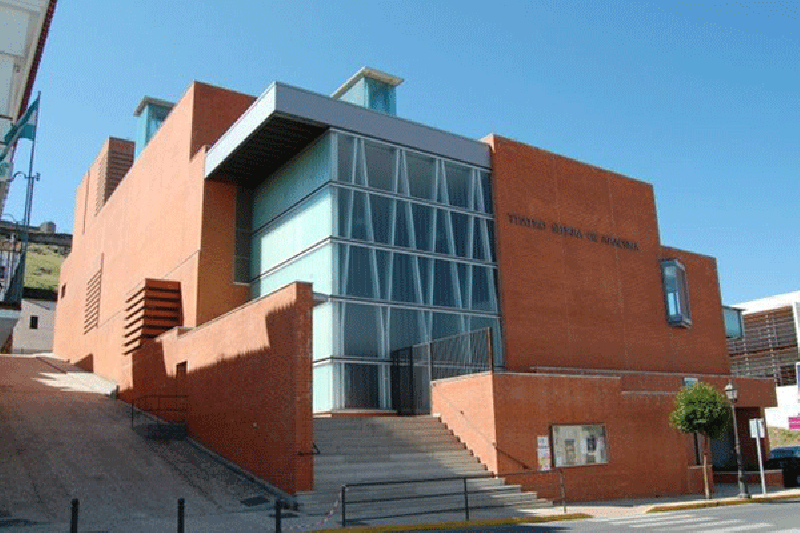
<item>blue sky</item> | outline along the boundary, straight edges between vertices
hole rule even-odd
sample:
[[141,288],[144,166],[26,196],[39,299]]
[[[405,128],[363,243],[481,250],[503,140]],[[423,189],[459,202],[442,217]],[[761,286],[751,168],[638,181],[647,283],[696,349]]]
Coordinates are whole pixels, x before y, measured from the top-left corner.
[[[406,78],[398,92],[398,115],[476,139],[493,132],[654,184],[663,243],[717,257],[723,301],[729,303],[799,289],[800,224],[797,213],[800,183],[800,3],[794,2],[654,2],[560,1],[488,2],[402,1],[300,1],[144,0],[122,3],[99,0],[60,0],[34,89],[43,91],[34,171],[42,173],[34,194],[33,221],[54,220],[62,231],[71,231],[75,189],[108,135],[134,138],[134,109],[144,94],[176,101],[194,79],[257,95],[275,79],[328,95],[363,64]],[[20,218],[23,210],[24,186],[14,183],[5,211]],[[22,141],[17,168],[27,167],[27,142]]]

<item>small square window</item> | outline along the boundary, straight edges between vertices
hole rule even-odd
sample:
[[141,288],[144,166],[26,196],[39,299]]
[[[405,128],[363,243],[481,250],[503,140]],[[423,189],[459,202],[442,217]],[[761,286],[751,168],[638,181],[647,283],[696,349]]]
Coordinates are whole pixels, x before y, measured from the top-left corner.
[[681,262],[676,259],[669,259],[661,262],[667,320],[671,326],[688,327],[692,325],[688,286],[686,276],[685,267]]
[[34,330],[38,329],[38,317],[39,316],[33,315],[29,317],[29,329]]

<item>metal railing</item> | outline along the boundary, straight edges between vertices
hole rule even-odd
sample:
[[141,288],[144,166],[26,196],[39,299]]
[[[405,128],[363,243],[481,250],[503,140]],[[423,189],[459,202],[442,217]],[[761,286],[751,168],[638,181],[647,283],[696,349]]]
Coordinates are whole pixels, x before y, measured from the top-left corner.
[[485,328],[434,340],[430,342],[399,349],[392,352],[392,399],[393,407],[400,415],[426,414],[430,413],[430,383],[435,380],[492,370],[495,366],[493,346],[493,335],[491,327]]
[[[463,506],[450,508],[359,517],[360,520],[369,520],[421,515],[463,512],[466,521],[470,521],[470,510],[478,510],[508,507],[504,504],[490,505],[470,505],[470,495],[489,494],[496,494],[508,492],[506,486],[494,488],[470,488],[467,482],[472,480],[489,479],[537,475],[558,475],[561,500],[563,512],[567,514],[565,479],[563,469],[553,469],[544,471],[537,471],[531,470],[499,474],[492,473],[463,476],[428,478],[403,480],[352,483],[342,485],[340,497],[341,505],[341,524],[343,528],[347,526],[347,507],[355,505],[373,503],[387,504],[391,502],[403,502],[463,495]],[[430,484],[453,483],[454,488],[447,492],[432,492],[428,494],[419,494],[404,496],[394,496],[356,500],[347,500],[347,493],[350,489],[362,487],[381,487],[391,485],[395,486],[413,484]],[[388,504],[381,507],[388,508]]]

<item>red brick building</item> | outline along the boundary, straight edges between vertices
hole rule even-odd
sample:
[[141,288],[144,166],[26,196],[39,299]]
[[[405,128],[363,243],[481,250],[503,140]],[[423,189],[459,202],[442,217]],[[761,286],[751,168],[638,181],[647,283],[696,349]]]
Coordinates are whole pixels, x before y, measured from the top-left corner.
[[[480,330],[492,332],[494,358],[484,373],[474,359],[450,378],[430,382],[429,406],[493,472],[565,468],[572,500],[693,492],[703,486],[694,440],[670,428],[666,420],[677,392],[689,377],[723,387],[730,375],[715,259],[661,245],[651,185],[497,136],[475,141],[395,117],[395,87],[403,80],[364,68],[330,98],[275,82],[259,99],[195,82],[176,105],[149,99],[136,112],[145,123],[134,162],[132,142],[111,138],[78,187],[73,250],[62,269],[54,351],[118,382],[124,398],[166,392],[188,396],[188,431],[200,441],[289,492],[313,488],[312,412],[341,416],[398,412],[395,354],[407,348]],[[737,379],[741,423],[774,403],[773,385],[765,380]],[[417,394],[428,398],[429,375],[418,381]]]

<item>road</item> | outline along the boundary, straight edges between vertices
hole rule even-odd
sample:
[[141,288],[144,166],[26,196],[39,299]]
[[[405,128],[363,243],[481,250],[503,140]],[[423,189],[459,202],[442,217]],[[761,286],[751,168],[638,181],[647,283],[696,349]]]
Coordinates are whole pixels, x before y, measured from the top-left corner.
[[597,518],[564,522],[556,522],[541,524],[525,524],[492,528],[484,527],[451,531],[538,532],[556,532],[564,531],[587,532],[641,532],[645,531],[703,533],[754,532],[789,532],[800,533],[800,499],[793,499],[742,505],[701,509],[688,511],[679,511],[626,516],[617,518]]

